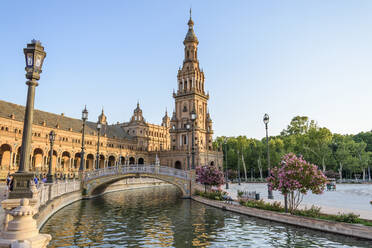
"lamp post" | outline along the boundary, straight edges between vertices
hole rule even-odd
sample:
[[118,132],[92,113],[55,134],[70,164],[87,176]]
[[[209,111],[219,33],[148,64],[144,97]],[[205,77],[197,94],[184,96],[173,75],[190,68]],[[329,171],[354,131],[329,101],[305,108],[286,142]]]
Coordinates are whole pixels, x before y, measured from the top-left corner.
[[38,86],[38,81],[42,72],[42,68],[43,62],[46,56],[46,53],[43,46],[41,45],[40,41],[32,40],[24,50],[26,64],[25,68],[28,88],[27,99],[25,111],[23,131],[21,151],[19,170],[14,175],[14,187],[8,198],[12,199],[17,198],[32,198],[33,194],[30,188],[30,181],[33,180],[34,173],[30,172],[30,155],[32,135],[33,112],[34,108],[35,90],[36,86]]
[[53,183],[54,177],[54,176],[52,172],[52,165],[53,151],[53,147],[56,135],[56,134],[52,129],[49,134],[50,147],[49,158],[50,156],[48,172],[47,177],[47,183]]
[[99,167],[99,155],[100,139],[100,132],[102,125],[99,121],[97,124],[97,130],[98,136],[97,147],[96,162],[96,168],[98,171]]
[[[269,115],[266,113],[263,118],[263,121],[265,125],[266,133],[267,152],[268,171],[268,176],[270,176],[270,172],[271,168],[270,163],[269,144],[268,135],[268,131]],[[268,185],[268,199],[273,199],[273,195],[272,191]]]
[[84,140],[85,134],[85,123],[88,118],[88,112],[85,105],[85,107],[82,112],[82,122],[83,120],[82,129],[82,142],[81,153],[81,157],[79,171],[82,172],[85,170],[84,162],[85,144]]
[[195,168],[195,153],[194,140],[195,122],[197,118],[197,115],[194,109],[193,109],[190,114],[190,118],[192,122],[192,148],[191,146],[192,152],[192,158],[191,169],[194,170]]
[[189,143],[189,132],[191,128],[191,127],[190,123],[188,123],[186,124],[187,134],[188,143],[187,146],[188,144],[187,153],[187,167],[189,171],[190,169],[190,158]]
[[229,189],[228,178],[228,165],[227,161],[228,163],[227,156],[227,139],[226,136],[224,140],[225,146],[225,153],[226,169],[226,189]]
[[241,185],[240,168],[240,164],[239,161],[240,163],[239,156],[239,150],[237,150],[238,158],[238,185]]

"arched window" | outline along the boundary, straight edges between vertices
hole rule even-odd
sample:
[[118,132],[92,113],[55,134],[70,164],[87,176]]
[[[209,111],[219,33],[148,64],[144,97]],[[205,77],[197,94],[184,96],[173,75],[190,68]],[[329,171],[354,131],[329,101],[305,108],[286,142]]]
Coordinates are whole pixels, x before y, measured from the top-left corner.
[[188,60],[189,56],[189,51],[187,51],[187,55],[186,57]]

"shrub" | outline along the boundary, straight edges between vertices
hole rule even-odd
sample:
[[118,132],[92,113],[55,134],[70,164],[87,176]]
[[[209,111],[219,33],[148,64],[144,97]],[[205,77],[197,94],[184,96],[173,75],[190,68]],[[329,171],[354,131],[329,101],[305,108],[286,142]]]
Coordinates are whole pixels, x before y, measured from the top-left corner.
[[285,197],[286,202],[288,195],[289,210],[293,213],[299,206],[305,194],[309,191],[315,194],[321,194],[324,190],[327,179],[322,172],[316,165],[307,162],[301,157],[297,157],[294,153],[290,153],[283,156],[281,163],[270,170],[270,175],[267,180],[269,188],[273,190],[279,190]]
[[335,215],[335,220],[340,222],[353,223],[360,223],[359,215],[353,214],[355,213],[341,214],[340,213],[337,215]]
[[223,184],[224,182],[224,176],[222,172],[218,168],[218,167],[210,165],[206,165],[208,166],[201,166],[196,168],[196,172],[197,178],[196,177],[197,182],[201,183],[201,184],[205,185],[205,192],[207,187],[208,186],[219,186]]
[[297,210],[293,213],[296,215],[298,215],[308,217],[316,218],[320,216],[320,212],[321,208],[319,207],[315,207],[317,206],[312,205],[310,209],[305,208],[304,210]]
[[[238,197],[242,197],[242,196],[244,192],[243,191],[239,191],[238,189],[237,193]],[[371,204],[372,204],[372,203],[371,202]]]
[[282,207],[280,202],[268,203],[267,203],[262,200],[249,200],[247,201],[240,201],[240,204],[247,207],[251,207],[266,210],[281,212],[284,212],[284,208]]
[[195,195],[201,196],[206,198],[214,200],[218,200],[222,201],[227,194],[227,193],[221,190],[213,190],[204,192],[197,190],[195,190]]

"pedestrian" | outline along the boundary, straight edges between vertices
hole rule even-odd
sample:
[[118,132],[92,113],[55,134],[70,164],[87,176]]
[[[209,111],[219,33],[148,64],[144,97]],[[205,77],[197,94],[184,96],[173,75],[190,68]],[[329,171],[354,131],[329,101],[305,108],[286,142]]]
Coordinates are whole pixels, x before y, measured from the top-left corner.
[[12,191],[13,190],[14,178],[13,176],[10,176],[9,190],[10,191]]
[[47,180],[46,176],[43,176],[42,182],[45,183],[47,182]]
[[37,187],[38,184],[38,179],[36,175],[34,178],[34,182]]
[[11,178],[9,171],[6,179],[7,188],[9,191],[9,187],[11,179]]

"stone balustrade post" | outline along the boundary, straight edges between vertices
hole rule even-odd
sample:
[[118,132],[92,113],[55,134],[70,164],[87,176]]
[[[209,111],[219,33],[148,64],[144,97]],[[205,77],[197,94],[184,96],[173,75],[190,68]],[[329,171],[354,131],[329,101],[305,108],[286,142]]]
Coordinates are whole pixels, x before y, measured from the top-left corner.
[[0,240],[0,247],[21,248],[43,248],[47,246],[52,237],[48,234],[40,234],[38,230],[36,220],[33,219],[33,216],[38,212],[34,207],[30,206],[30,199],[23,198],[20,202],[21,205],[10,211],[10,215],[14,218],[9,221],[7,228],[1,233]]

